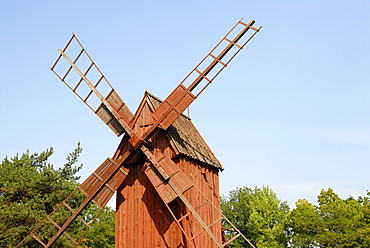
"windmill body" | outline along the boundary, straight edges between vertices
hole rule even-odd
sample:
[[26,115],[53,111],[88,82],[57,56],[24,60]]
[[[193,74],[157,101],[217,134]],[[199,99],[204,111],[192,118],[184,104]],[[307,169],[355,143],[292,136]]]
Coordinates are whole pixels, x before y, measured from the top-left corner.
[[[151,167],[144,154],[138,154],[126,165],[129,169],[129,173],[117,192],[116,237],[116,247],[191,247],[164,202],[159,195],[151,182],[143,172]],[[153,154],[161,153],[172,159],[175,163],[193,183],[216,207],[206,204],[200,207],[197,211],[208,225],[220,218],[219,209],[219,187],[218,172],[222,167],[188,117],[181,115],[176,120],[167,130],[158,129],[149,141]],[[149,93],[145,93],[143,100],[138,109],[134,126],[135,131],[141,134],[145,132],[153,122],[152,114],[161,102]],[[198,233],[204,229],[197,222],[192,215],[183,220],[181,224],[188,233]],[[201,205],[206,199],[196,190],[189,188],[184,194],[191,204],[196,207]],[[179,199],[174,199],[168,205],[178,220],[187,213],[186,207]],[[193,241],[194,247],[217,247],[207,233],[203,232]],[[124,138],[113,158],[119,159],[120,155],[125,153],[128,146]],[[221,243],[221,221],[210,228],[217,236]]]
[[[116,235],[115,247],[147,247],[203,247],[228,247],[235,239],[242,237],[253,246],[220,211],[219,182],[218,174],[223,168],[188,117],[182,114],[187,107],[210,85],[217,76],[252,38],[261,29],[252,27],[255,21],[245,23],[240,20],[170,94],[163,102],[147,92],[134,115],[88,54],[74,33],[64,49],[57,49],[61,53],[51,69],[59,79],[67,85],[117,136],[123,135],[122,140],[112,158],[108,158],[68,197],[51,213],[27,235],[17,247],[37,243],[44,247],[52,247],[62,235],[70,241],[72,247],[81,244],[83,237],[73,237],[67,230],[78,222],[90,229],[93,224],[83,219],[83,211],[92,203],[103,209],[111,197],[117,192]],[[229,233],[228,241],[222,238],[222,222],[234,228]],[[76,198],[77,194],[83,194],[84,198],[80,203]],[[244,35],[251,30],[251,36]]]

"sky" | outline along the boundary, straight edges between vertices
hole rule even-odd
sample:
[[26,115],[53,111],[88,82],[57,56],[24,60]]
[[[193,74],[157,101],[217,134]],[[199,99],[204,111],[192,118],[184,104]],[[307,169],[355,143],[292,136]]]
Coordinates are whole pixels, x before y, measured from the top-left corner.
[[28,150],[39,153],[52,146],[55,152],[49,161],[56,166],[64,165],[66,156],[81,142],[83,152],[79,161],[85,165],[80,174],[83,180],[107,158],[112,156],[120,141],[49,69],[59,54],[57,49],[64,47],[73,31],[99,67],[129,107],[134,113],[146,90],[163,100],[198,63],[241,18],[246,22],[256,19],[255,27],[264,27],[190,107],[190,117],[225,169],[220,175],[221,194],[226,195],[235,188],[270,186],[282,201],[287,201],[292,208],[298,199],[306,199],[315,204],[320,191],[331,187],[341,198],[364,196],[370,187],[370,1],[206,1],[82,1],[0,0],[0,158],[10,157]]

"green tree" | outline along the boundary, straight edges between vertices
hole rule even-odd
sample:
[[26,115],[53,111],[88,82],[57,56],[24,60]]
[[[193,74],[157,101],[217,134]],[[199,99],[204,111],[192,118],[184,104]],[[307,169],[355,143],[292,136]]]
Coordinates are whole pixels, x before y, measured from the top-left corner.
[[[82,151],[79,143],[77,148],[67,156],[66,162],[60,169],[55,169],[53,165],[48,162],[49,157],[53,154],[54,150],[50,148],[40,154],[36,153],[31,154],[28,150],[21,156],[17,155],[9,159],[6,156],[0,164],[0,247],[13,247],[19,243],[28,233],[60,204],[73,190],[79,186],[77,173],[82,167],[82,165],[75,166]],[[84,232],[84,227],[81,222],[73,222],[70,228],[70,234],[78,236]],[[54,227],[45,225],[40,228],[37,236],[42,239],[51,234]],[[85,196],[79,191],[69,203],[72,208],[76,208],[76,202],[80,202]],[[67,239],[63,234],[56,242],[55,247],[69,247]],[[57,214],[53,215],[53,219],[58,222],[65,219],[64,213],[70,213],[67,208]],[[91,247],[112,247],[95,245],[100,242],[99,238],[90,238]],[[38,247],[39,245],[35,240],[31,239],[27,244],[28,247]],[[114,211],[110,209],[105,209],[102,216],[106,216],[107,214],[114,215]],[[91,217],[85,214],[95,209],[87,209],[83,218],[88,221]],[[97,225],[106,225],[101,223],[109,219],[102,218],[97,221]],[[112,228],[105,228],[105,234],[111,235]],[[113,244],[114,240],[109,239],[109,244]],[[113,234],[114,236],[114,223],[113,225]],[[112,225],[110,220],[108,224]]]
[[[108,207],[105,207],[99,214],[92,227],[88,232],[86,236],[86,240],[85,244],[87,247],[98,248],[113,248],[115,239],[115,211]],[[92,205],[91,210],[91,216],[96,216],[99,210],[96,205]]]
[[[277,197],[276,193],[271,190],[268,186],[264,186],[260,188],[257,187],[253,189],[246,187],[230,191],[228,197],[222,197],[221,202],[221,207],[222,211],[229,220],[253,243],[258,247],[286,247],[288,243],[288,229],[286,228],[286,224],[289,208],[286,202],[281,202]],[[243,241],[239,240],[235,243],[235,247],[248,247],[248,244]]]
[[[361,206],[361,212],[362,218],[356,230],[356,237],[358,241],[358,242],[362,244],[362,247],[370,247],[370,192],[368,191],[366,197],[359,197],[357,200],[358,204],[362,205]],[[349,200],[353,202],[353,198],[351,196],[347,201]]]
[[303,199],[296,201],[296,208],[291,211],[289,217],[290,222],[289,225],[293,234],[291,244],[294,244],[294,247],[317,247],[318,243],[317,244],[316,236],[321,229],[323,228],[321,218],[318,209],[312,204],[307,201]]
[[296,208],[290,214],[291,225],[293,234],[291,243],[293,247],[370,247],[369,202],[369,197],[360,197],[357,201],[352,197],[345,200],[341,199],[330,187],[328,190],[322,190],[318,197],[318,206],[315,206],[305,200],[299,200],[296,204]]

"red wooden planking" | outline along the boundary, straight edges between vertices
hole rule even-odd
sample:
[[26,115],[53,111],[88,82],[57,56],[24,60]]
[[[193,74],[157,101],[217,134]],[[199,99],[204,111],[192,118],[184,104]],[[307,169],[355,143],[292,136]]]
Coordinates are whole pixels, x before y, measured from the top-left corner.
[[164,201],[168,203],[169,202],[170,202],[177,197],[177,196],[168,184],[164,182],[163,181],[158,175],[153,165],[150,165],[145,171],[145,173],[162,199]]
[[[214,183],[209,180],[213,177],[214,173],[217,179],[217,169],[208,166],[206,167],[199,165],[194,164],[191,159],[187,158],[183,158],[178,166],[182,169],[187,173],[193,175],[192,180],[196,182],[196,186],[203,192],[212,203],[218,203],[219,197],[213,194],[213,189],[217,185],[209,185]],[[219,206],[216,210],[215,208],[211,209],[211,205],[209,203],[197,211],[208,225],[216,221],[220,217],[219,210]],[[197,246],[204,247],[217,247],[214,243],[206,233],[201,233],[194,241]],[[185,193],[186,197],[191,201],[193,206],[200,204],[200,200],[202,197],[195,190],[191,190]],[[197,224],[195,219],[191,215],[187,223],[193,223],[191,231],[194,231],[191,233],[196,233],[202,231],[203,228]],[[219,221],[211,227],[212,232],[214,233],[218,240],[221,240],[221,224]],[[206,177],[209,181],[206,181],[202,173],[206,173]],[[213,216],[210,212],[215,213]],[[217,208],[217,204],[213,204],[216,206]]]
[[196,97],[190,92],[186,92],[186,93],[181,100],[182,101],[179,101],[175,108],[177,112],[181,114],[192,102]]
[[[87,197],[91,195],[91,194],[96,191],[94,190],[102,184],[102,180],[104,180],[112,174],[114,167],[114,162],[110,159],[106,159],[79,187],[80,189]],[[125,176],[120,170],[109,182],[108,180],[108,184],[111,182],[116,182],[113,184],[117,187],[112,189],[114,191],[118,188],[116,180],[120,177],[124,177]],[[111,180],[114,179],[113,181]]]
[[[157,114],[159,118],[160,117],[164,116],[165,117],[160,123],[160,127],[164,129],[167,129],[182,113],[190,104],[195,98],[195,96],[191,93],[187,91],[186,92],[181,84],[176,90],[175,90],[173,95],[171,95],[167,98],[165,102],[172,107],[170,109],[166,103],[166,108],[160,109],[162,106],[162,104],[154,114]],[[172,98],[175,94],[178,98]]]
[[171,106],[169,102],[165,101],[161,104],[160,108],[156,109],[154,113],[153,112],[153,116],[154,120],[159,121],[171,108]]
[[[166,213],[165,208],[161,199],[160,199],[155,191],[150,191],[149,189],[148,193],[153,197],[158,199],[152,200],[158,203],[154,206],[142,207],[145,205],[142,205],[140,209],[143,209],[142,213],[140,213],[140,217],[135,217],[135,215],[132,217],[140,219],[139,226],[140,233],[135,232],[135,226],[129,228],[127,235],[124,236],[127,240],[135,238],[137,239],[141,236],[135,236],[140,235],[145,227],[147,231],[146,234],[149,235],[149,231],[157,230],[159,232],[154,235],[153,233],[152,243],[147,243],[143,242],[144,247],[185,247],[183,246],[177,246],[182,243],[182,236],[177,225],[174,225],[168,222],[168,213]],[[142,182],[140,183],[138,182],[142,180],[133,179],[139,175],[135,175],[129,182],[125,181],[128,185],[126,185],[125,190],[131,191],[133,187],[143,187],[145,188],[152,187],[150,182],[147,179],[148,184]],[[130,202],[136,204],[136,201],[132,201],[128,196],[126,200],[122,205],[127,205],[125,206],[129,208]],[[141,199],[141,202],[139,198],[139,204],[146,204],[143,197],[145,192],[141,191],[143,195]],[[133,220],[125,222],[129,227],[133,225],[129,223],[135,223],[136,220]],[[135,209],[125,209],[125,213],[130,213]],[[143,223],[148,222],[154,226],[154,229],[149,229],[150,225]],[[132,245],[126,245],[129,247],[136,247],[137,243],[133,243]],[[153,219],[149,213],[152,211],[155,219]],[[135,194],[136,198],[141,194]],[[159,226],[155,227],[156,221]],[[144,238],[143,240],[149,240]],[[135,192],[140,192],[136,190]],[[175,237],[175,232],[177,234]],[[130,237],[126,236],[129,235]]]
[[115,226],[115,246],[118,247],[122,247],[122,242],[121,244],[122,236],[122,224],[123,222],[121,208],[122,205],[124,200],[122,196],[121,198],[121,187],[119,187],[116,197],[116,212],[115,219],[116,217]]
[[[88,197],[96,191],[96,189],[102,185],[102,180],[104,180],[112,174],[113,170],[113,161],[107,158],[84,182],[80,185],[79,189]],[[123,169],[117,172],[106,184],[104,188],[93,198],[93,202],[101,209],[104,208],[107,203],[122,182],[125,178],[127,172],[124,172]]]
[[161,122],[159,125],[162,129],[167,129],[173,122],[181,113],[178,113],[175,109],[171,109],[166,115],[166,116]]
[[[174,163],[171,159],[163,155],[158,158],[160,167],[164,169],[164,170],[170,178],[177,186],[182,193],[184,192],[193,186],[193,184],[188,178]],[[158,177],[157,169],[151,164],[145,172],[149,179],[152,183],[155,188],[157,189],[159,194],[165,203],[169,203],[177,197],[177,194],[172,190],[171,186],[159,176]]]
[[[191,247],[182,234],[180,229],[174,221],[170,222],[172,217],[164,204],[159,192],[163,190],[164,194],[168,194],[167,199],[175,197],[163,181],[158,178],[158,174],[154,172],[155,168],[150,168],[154,165],[144,167],[147,172],[144,172],[143,162],[130,165],[126,165],[130,168],[135,169],[135,173],[130,172],[123,184],[121,192],[122,196],[122,204],[117,210],[117,216],[126,216],[120,219],[122,227],[121,232],[116,240],[116,244],[123,245],[119,247],[138,247],[139,244],[143,247],[156,247],[160,248],[171,247]],[[213,189],[218,190],[218,185],[213,185],[213,174],[217,173],[214,178],[218,181],[218,169],[181,155],[175,160],[175,164],[173,167],[171,157],[177,156],[168,139],[168,132],[163,130],[159,130],[153,134],[150,141],[155,150],[151,151],[159,158],[159,166],[172,175],[171,180],[179,180],[176,184],[181,185],[183,178],[188,178],[213,202],[217,202],[218,197],[214,197]],[[133,129],[137,132],[145,132],[153,121],[149,104],[143,104],[143,108],[140,113],[141,116],[136,117]],[[201,225],[191,216],[185,219],[183,224],[186,232],[191,233],[202,230]],[[203,233],[194,240],[195,247],[216,247],[208,235]],[[193,206],[199,205],[201,196],[196,190],[190,189],[183,193]],[[213,215],[213,210],[207,208],[199,212],[201,216],[208,224],[215,220],[216,214]],[[189,135],[194,136],[200,135],[189,126],[186,120],[179,123],[184,129],[191,128]],[[186,208],[183,204],[179,204],[174,210],[183,214],[187,212]],[[221,241],[221,225],[218,233],[216,225],[210,228]],[[139,162],[139,156],[136,156],[131,162]],[[196,147],[197,140],[188,140]],[[154,177],[149,181],[150,176],[146,175],[151,171]],[[120,146],[121,152],[128,150],[124,146]],[[164,188],[160,190],[155,190],[153,185]],[[172,201],[169,206],[174,207],[177,201]],[[206,173],[207,183],[201,172]],[[181,172],[183,176],[178,178],[174,175],[180,175]],[[120,156],[115,154],[115,158]],[[138,212],[138,215],[132,213]]]
[[182,97],[186,94],[187,90],[181,83],[180,85],[178,85],[172,93],[167,97],[165,101],[167,101],[171,106],[175,106]]
[[100,209],[104,208],[115,192],[116,190],[122,182],[126,177],[126,176],[122,171],[118,171],[106,185],[98,194],[94,199],[93,201]]
[[[165,115],[167,119],[168,112],[175,107],[179,100],[183,98],[183,97],[186,93],[186,89],[184,86],[180,84],[175,89],[166,99],[155,111],[153,114],[153,118],[157,121],[161,120]],[[173,122],[176,118],[171,121]]]

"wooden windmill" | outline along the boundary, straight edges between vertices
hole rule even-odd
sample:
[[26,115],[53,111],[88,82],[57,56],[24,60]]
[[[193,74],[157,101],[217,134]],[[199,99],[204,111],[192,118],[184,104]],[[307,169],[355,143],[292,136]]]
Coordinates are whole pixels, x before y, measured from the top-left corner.
[[[80,242],[68,233],[68,227],[76,221],[83,222],[89,229],[90,225],[80,215],[91,202],[103,209],[113,194],[117,192],[116,233],[115,247],[226,247],[236,238],[244,236],[234,228],[235,235],[227,241],[222,238],[222,221],[228,220],[220,212],[218,172],[223,169],[219,162],[188,117],[182,114],[185,110],[203,91],[260,29],[252,26],[255,22],[244,23],[241,19],[215,47],[188,75],[163,102],[147,91],[135,114],[132,113],[93,61],[74,33],[63,50],[59,49],[60,54],[51,69],[89,108],[95,112],[116,135],[123,135],[120,145],[112,158],[108,158],[64,201],[17,246],[24,244],[32,240],[44,247],[50,247],[62,235],[76,245]],[[38,231],[45,224],[56,230],[47,238],[38,236]],[[82,192],[85,197],[83,201],[76,204],[73,196]],[[68,216],[62,220],[55,215],[63,209],[68,212]],[[78,52],[72,57],[69,52],[73,44],[77,44]],[[67,68],[61,73],[58,69],[62,61],[67,62]],[[81,69],[80,61],[85,59],[89,63]],[[250,35],[244,35],[249,31]]]

